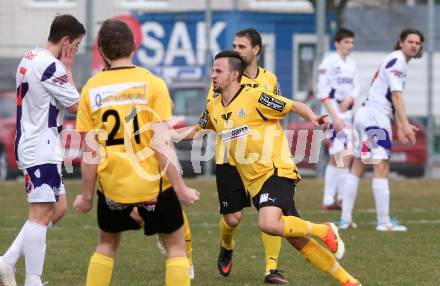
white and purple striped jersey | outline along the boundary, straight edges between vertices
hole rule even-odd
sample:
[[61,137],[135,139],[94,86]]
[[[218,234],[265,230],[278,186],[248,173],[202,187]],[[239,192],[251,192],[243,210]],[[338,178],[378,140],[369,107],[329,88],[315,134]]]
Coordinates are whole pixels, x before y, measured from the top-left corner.
[[391,118],[393,117],[394,109],[391,96],[393,91],[398,91],[402,92],[404,88],[407,75],[407,63],[404,55],[401,50],[393,52],[385,57],[374,77],[369,92],[368,97],[364,104],[366,106],[372,107]]
[[[344,61],[339,54],[336,53],[325,58],[320,65],[318,69],[317,98],[322,101],[325,99],[329,98],[334,109],[343,121],[347,122],[351,122],[352,118],[352,113],[351,108],[345,112],[341,112],[339,108],[339,103],[347,97],[353,97],[353,104],[359,93],[359,86],[355,62],[348,57],[346,57]],[[323,104],[322,107],[322,113],[327,114],[328,112]],[[333,119],[329,117],[330,123]]]
[[80,96],[77,90],[68,80],[65,69],[64,64],[53,56],[49,51],[41,48],[35,48],[27,53],[20,62],[16,76],[17,98],[17,114],[15,148],[15,152],[18,168],[23,169],[38,165],[50,163],[56,164],[62,162],[63,158],[62,155],[61,140],[59,134],[62,128],[64,112],[64,109],[73,105],[78,102]]

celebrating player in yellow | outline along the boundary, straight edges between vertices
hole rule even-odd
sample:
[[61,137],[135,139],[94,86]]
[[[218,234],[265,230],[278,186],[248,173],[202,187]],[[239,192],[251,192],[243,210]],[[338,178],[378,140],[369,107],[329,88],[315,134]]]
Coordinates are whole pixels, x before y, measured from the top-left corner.
[[[344,286],[362,285],[355,279],[340,266],[336,260],[342,258],[344,251],[344,245],[339,236],[337,227],[333,223],[323,224],[317,224],[301,219],[296,209],[293,198],[296,185],[300,178],[298,171],[289,150],[287,140],[284,132],[277,132],[280,127],[279,121],[289,112],[294,112],[318,126],[325,123],[325,115],[318,117],[305,105],[262,90],[241,85],[240,81],[244,70],[244,63],[239,54],[233,51],[224,51],[216,55],[212,73],[213,90],[221,94],[208,103],[205,111],[200,118],[197,128],[193,128],[184,138],[195,137],[198,129],[211,129],[216,131],[221,141],[220,150],[226,151],[235,161],[237,170],[243,182],[245,188],[252,198],[253,203],[259,213],[259,226],[262,231],[270,235],[284,237],[310,262],[319,270],[329,273]],[[310,236],[317,237],[335,254],[333,255]],[[272,150],[275,145],[275,141],[279,141],[280,150]]]
[[[234,237],[243,214],[242,209],[251,206],[250,198],[245,189],[241,179],[236,169],[233,158],[219,154],[221,145],[218,137],[217,139],[216,150],[216,178],[220,209],[222,216],[219,222],[219,227],[221,239],[220,252],[217,262],[217,267],[221,275],[228,276],[232,268],[232,256],[235,244]],[[245,64],[245,68],[244,73],[241,79],[241,83],[248,87],[257,88],[279,95],[280,95],[280,89],[276,75],[265,69],[257,65],[257,58],[262,49],[262,40],[260,35],[254,28],[249,28],[244,30],[237,32],[233,44],[234,50],[239,53]],[[265,260],[266,262],[264,283],[273,284],[284,284],[288,282],[281,274],[278,270],[278,261],[281,245],[281,237],[276,236],[272,236],[262,232],[261,236],[265,252]],[[214,92],[212,84],[208,96],[208,101],[212,100],[220,94]],[[281,146],[275,146],[275,149],[279,150]]]
[[115,256],[123,231],[140,228],[139,224],[129,215],[133,208],[137,206],[140,216],[145,220],[144,235],[159,233],[167,252],[165,285],[169,286],[182,285],[190,285],[189,266],[185,251],[182,210],[179,201],[185,204],[191,204],[198,200],[199,194],[196,190],[186,187],[179,172],[173,163],[176,158],[172,146],[157,142],[155,128],[171,118],[171,102],[165,83],[147,70],[132,65],[131,61],[134,49],[133,35],[126,24],[117,20],[106,20],[99,31],[98,40],[100,52],[110,68],[95,75],[87,83],[83,89],[80,101],[77,122],[77,130],[86,134],[81,170],[84,191],[74,201],[74,208],[83,213],[91,210],[96,179],[98,178],[98,208],[99,242],[95,252],[90,259],[87,278],[87,286],[106,286],[110,284]]

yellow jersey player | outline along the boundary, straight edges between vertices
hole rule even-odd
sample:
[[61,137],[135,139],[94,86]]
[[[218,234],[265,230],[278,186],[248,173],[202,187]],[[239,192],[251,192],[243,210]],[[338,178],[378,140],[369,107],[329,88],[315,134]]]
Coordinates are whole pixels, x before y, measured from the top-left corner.
[[[289,112],[294,112],[318,126],[325,123],[325,115],[317,117],[306,105],[258,89],[246,87],[239,83],[244,69],[244,63],[237,52],[229,51],[224,51],[216,55],[212,73],[212,79],[214,90],[222,95],[208,103],[206,108],[199,121],[198,128],[194,128],[186,134],[186,138],[195,137],[199,129],[212,129],[217,133],[228,155],[234,159],[236,167],[246,190],[250,195],[259,215],[259,226],[262,232],[275,236],[285,237],[291,245],[301,252],[303,256],[319,270],[329,273],[344,286],[362,285],[340,266],[336,260],[342,258],[345,250],[344,245],[339,236],[337,227],[333,223],[323,224],[317,224],[301,219],[295,207],[294,198],[295,188],[300,179],[297,169],[289,150],[285,133],[278,133],[276,128],[280,120]],[[281,141],[281,150],[277,152],[272,152],[274,141]],[[331,252],[314,240],[312,236],[322,240]]]
[[[217,267],[221,275],[228,276],[232,268],[232,256],[235,244],[234,241],[235,234],[243,214],[242,209],[251,206],[249,194],[247,194],[240,177],[236,169],[234,159],[221,153],[219,137],[217,138],[216,151],[216,178],[221,218],[219,222],[219,227],[221,238],[220,252],[217,261]],[[235,51],[239,53],[245,64],[245,68],[244,73],[241,79],[241,84],[247,87],[260,89],[280,96],[280,88],[276,75],[269,71],[257,65],[257,58],[261,51],[262,47],[262,40],[260,35],[254,28],[248,28],[237,33],[232,45]],[[278,261],[281,245],[281,238],[277,236],[272,236],[262,232],[261,237],[263,243],[265,255],[265,277],[264,282],[270,284],[284,284],[288,282],[281,274],[278,270]],[[221,95],[213,90],[212,84],[206,100],[210,101]],[[281,126],[275,126],[280,133],[282,131]],[[273,150],[280,150],[280,146],[275,146]]]
[[109,285],[112,274],[114,259],[123,231],[140,228],[139,224],[130,216],[133,207],[137,207],[139,214],[145,221],[144,231],[145,235],[159,234],[167,250],[166,273],[165,284],[169,286],[173,285],[190,285],[189,266],[185,251],[182,210],[179,201],[185,204],[191,204],[198,200],[199,193],[195,190],[186,187],[175,165],[176,156],[171,146],[157,139],[158,129],[171,117],[171,102],[165,83],[147,70],[132,65],[131,61],[134,49],[133,35],[126,24],[117,20],[106,20],[100,29],[98,36],[99,49],[110,68],[95,75],[87,82],[82,91],[77,119],[77,130],[86,134],[81,168],[83,191],[74,202],[74,208],[83,213],[91,210],[96,179],[98,183],[98,211],[97,216],[100,232],[98,245],[90,260],[87,277],[87,286],[102,285]]

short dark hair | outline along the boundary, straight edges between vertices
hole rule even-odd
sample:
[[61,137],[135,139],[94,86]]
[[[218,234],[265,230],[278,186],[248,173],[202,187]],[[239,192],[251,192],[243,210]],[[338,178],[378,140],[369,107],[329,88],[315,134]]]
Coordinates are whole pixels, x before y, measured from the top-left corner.
[[250,42],[252,47],[259,46],[260,49],[258,53],[259,55],[262,49],[262,40],[261,36],[256,29],[252,28],[247,28],[236,33],[236,36],[239,37],[244,37],[248,38]]
[[400,43],[405,41],[408,36],[412,34],[418,35],[420,38],[421,44],[419,53],[414,57],[417,58],[421,58],[423,54],[423,49],[424,35],[419,30],[412,28],[407,28],[403,30],[402,30],[400,34],[399,39],[396,44],[394,48],[394,50],[401,50]]
[[48,37],[48,41],[55,44],[59,42],[63,37],[68,36],[70,42],[82,35],[85,35],[86,31],[83,25],[73,16],[68,14],[56,16],[52,22],[50,29],[50,32]]
[[115,60],[117,59],[129,57],[134,50],[135,44],[133,35],[130,29],[127,24],[122,21],[115,19],[109,19],[104,21],[98,33],[98,44],[104,56],[110,60]]
[[348,29],[344,28],[340,28],[336,33],[334,37],[334,42],[339,42],[346,38],[354,38],[355,36],[354,32]]
[[220,52],[215,56],[215,60],[222,58],[228,58],[229,70],[232,71],[238,71],[239,73],[238,81],[240,82],[245,69],[245,64],[239,53],[235,51],[227,50],[225,50]]

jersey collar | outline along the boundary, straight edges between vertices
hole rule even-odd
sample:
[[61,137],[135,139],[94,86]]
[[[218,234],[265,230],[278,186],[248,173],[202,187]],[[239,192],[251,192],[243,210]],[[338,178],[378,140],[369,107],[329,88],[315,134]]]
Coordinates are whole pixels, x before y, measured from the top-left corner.
[[238,96],[241,92],[245,86],[244,83],[243,85],[242,83],[240,88],[236,93],[231,100],[228,105],[225,106],[223,102],[222,100],[221,102],[224,108],[225,107],[226,107],[230,105]]
[[106,71],[118,70],[123,69],[131,69],[136,67],[133,65],[131,66],[126,66],[116,67],[105,70]]
[[247,78],[254,80],[257,78],[258,78],[260,71],[260,67],[257,67],[257,73],[255,77],[254,78],[250,78],[249,76],[244,73],[243,72],[243,76],[245,76]]

